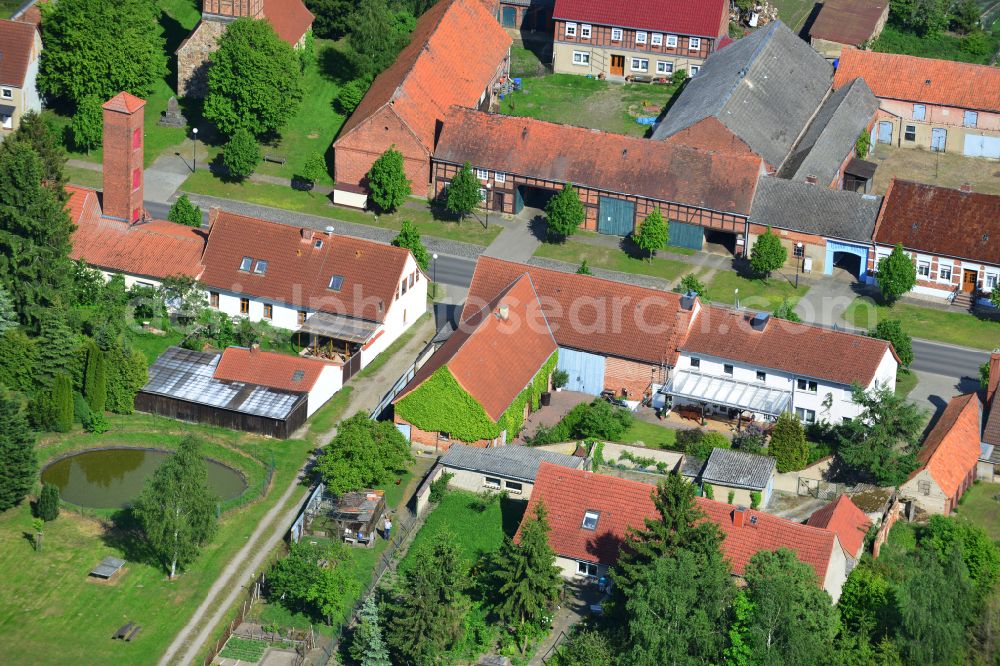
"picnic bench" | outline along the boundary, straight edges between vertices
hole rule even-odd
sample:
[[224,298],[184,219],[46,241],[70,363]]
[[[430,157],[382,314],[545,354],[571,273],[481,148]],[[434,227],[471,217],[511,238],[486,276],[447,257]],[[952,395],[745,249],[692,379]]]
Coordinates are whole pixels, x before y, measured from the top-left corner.
[[110,556],[106,556],[88,575],[101,579],[108,580],[117,573],[125,564],[124,560]]
[[130,642],[138,635],[142,628],[141,626],[132,622],[129,622],[118,629],[112,636],[112,640],[123,640],[126,642]]
[[284,156],[268,154],[263,155],[263,161],[283,165],[286,163],[286,159]]

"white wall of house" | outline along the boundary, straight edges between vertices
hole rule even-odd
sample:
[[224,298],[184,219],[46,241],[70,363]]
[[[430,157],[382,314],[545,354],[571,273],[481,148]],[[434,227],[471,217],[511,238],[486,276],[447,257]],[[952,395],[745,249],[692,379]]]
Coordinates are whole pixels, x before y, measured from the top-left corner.
[[[393,342],[427,311],[427,298],[428,282],[427,277],[419,267],[411,254],[407,258],[402,274],[397,285],[399,295],[388,307],[382,326],[376,333],[378,337],[373,339],[362,351],[362,368],[366,365]],[[404,279],[407,285],[405,293],[401,292]]]
[[[574,559],[557,555],[555,563],[564,579],[569,580],[583,580],[586,576],[580,572],[581,561]],[[592,578],[598,578],[607,574],[609,568],[605,565],[596,564],[591,562],[587,564],[592,568],[596,568],[596,575]]]
[[[845,418],[856,418],[860,413],[860,407],[853,402],[850,386],[763,367],[749,365],[741,362],[686,352],[681,352],[676,365],[676,371],[692,371],[734,380],[755,383],[792,392],[792,400],[790,410],[806,420],[825,421],[839,425]],[[887,350],[870,384],[864,388],[870,389],[887,385],[894,389],[897,363],[891,353]],[[694,358],[700,359],[699,368],[694,368],[690,362]],[[733,370],[731,375],[725,372],[725,365],[731,365]],[[799,380],[805,381],[805,388],[800,388]],[[763,380],[758,379],[758,372],[764,373]]]
[[[975,282],[974,287],[989,293],[995,286],[1000,285],[1000,263],[992,264],[924,253],[906,251],[917,266],[917,283],[912,293],[939,298],[948,298],[954,290],[967,291],[973,287],[967,275],[970,271],[975,273]],[[875,263],[890,254],[893,248],[885,245],[877,245]],[[983,298],[979,301],[984,305],[989,304],[989,299]]]
[[445,471],[454,475],[447,485],[452,488],[478,493],[487,490],[508,492],[513,499],[526,500],[530,498],[533,487],[533,483],[507,477],[498,474],[452,468],[444,465]]
[[849,574],[849,567],[848,558],[843,548],[840,543],[839,538],[835,536],[833,547],[825,578],[824,577],[823,587],[832,598],[835,604],[838,600],[843,586]]
[[921,509],[930,514],[945,514],[947,509],[948,497],[933,478],[926,468],[919,472],[911,479],[900,486],[900,497],[906,500],[912,501]]
[[343,370],[342,366],[333,364],[328,364],[322,371],[311,391],[309,392],[307,400],[307,416],[310,416],[323,405],[342,387],[343,379]]
[[[299,328],[298,317],[299,309],[292,306],[254,297],[246,294],[241,294],[214,289],[209,289],[205,295],[211,304],[212,293],[218,294],[218,310],[233,318],[248,317],[252,322],[266,321],[272,326],[288,330],[295,330]],[[265,320],[264,311],[265,303],[272,306],[272,317]],[[241,313],[241,302],[244,298],[248,304],[248,314]],[[311,316],[313,311],[306,309],[307,316]]]

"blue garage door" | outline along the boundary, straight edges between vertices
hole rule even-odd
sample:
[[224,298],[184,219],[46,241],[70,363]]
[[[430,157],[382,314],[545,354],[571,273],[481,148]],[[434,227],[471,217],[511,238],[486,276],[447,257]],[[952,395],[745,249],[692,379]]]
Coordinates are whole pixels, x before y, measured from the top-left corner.
[[598,231],[603,234],[625,236],[633,231],[635,216],[635,206],[634,202],[608,197],[599,197]]
[[576,350],[559,347],[557,368],[566,371],[569,377],[568,384],[564,387],[568,390],[581,392],[593,395],[599,395],[604,388],[605,357]]
[[1000,137],[995,137],[971,135],[966,135],[964,142],[964,155],[975,157],[1000,158]]
[[697,250],[702,250],[704,239],[704,231],[701,226],[670,221],[669,226],[669,234],[668,245],[687,248]]
[[845,253],[852,254],[859,257],[860,261],[860,270],[859,279],[863,279],[867,273],[868,261],[868,247],[829,240],[827,240],[824,270],[824,274],[831,275],[833,270],[835,259],[835,253]]

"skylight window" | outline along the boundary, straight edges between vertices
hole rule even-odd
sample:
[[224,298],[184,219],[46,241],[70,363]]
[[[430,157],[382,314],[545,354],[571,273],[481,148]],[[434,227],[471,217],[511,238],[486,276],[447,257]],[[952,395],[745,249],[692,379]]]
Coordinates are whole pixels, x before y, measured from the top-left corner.
[[304,370],[297,370],[293,373],[291,381],[294,382],[301,382],[304,377]]
[[268,262],[264,260],[257,260],[256,265],[254,269],[254,273],[258,275],[265,275],[267,270]]
[[582,523],[582,528],[588,530],[595,530],[598,524],[600,513],[597,511],[587,510]]
[[330,278],[328,288],[334,291],[340,291],[342,287],[344,280],[344,276],[335,275]]
[[321,249],[323,246],[323,240],[321,239],[317,239],[314,244],[315,249]]
[[253,257],[243,257],[240,264],[239,270],[245,272],[249,272],[253,263]]

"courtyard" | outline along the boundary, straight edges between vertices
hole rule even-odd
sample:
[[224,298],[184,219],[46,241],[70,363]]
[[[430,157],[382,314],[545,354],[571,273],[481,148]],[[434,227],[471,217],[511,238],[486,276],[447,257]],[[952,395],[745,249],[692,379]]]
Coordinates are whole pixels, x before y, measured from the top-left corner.
[[877,144],[873,155],[867,158],[878,165],[872,184],[872,194],[884,195],[893,177],[945,187],[958,188],[967,182],[975,193],[1000,194],[1000,162],[981,158],[969,158],[957,153],[945,153]]

